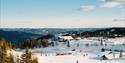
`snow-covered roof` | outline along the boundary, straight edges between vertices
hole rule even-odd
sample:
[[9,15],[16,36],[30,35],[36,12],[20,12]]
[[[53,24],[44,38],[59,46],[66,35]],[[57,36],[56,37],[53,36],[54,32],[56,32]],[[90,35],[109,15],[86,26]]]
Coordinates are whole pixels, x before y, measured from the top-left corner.
[[68,40],[75,39],[71,36],[60,36],[58,37],[64,39]]

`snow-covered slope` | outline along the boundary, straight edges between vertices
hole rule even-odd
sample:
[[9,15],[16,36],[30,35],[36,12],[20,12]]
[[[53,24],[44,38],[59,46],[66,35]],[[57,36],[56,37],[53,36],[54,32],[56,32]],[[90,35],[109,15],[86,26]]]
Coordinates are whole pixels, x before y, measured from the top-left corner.
[[[67,47],[66,44],[62,43],[63,42],[58,42],[58,45],[57,45],[53,47],[42,48],[38,48],[32,49],[32,51],[38,58],[39,63],[125,63],[125,46],[123,44],[125,40],[124,36],[123,38],[108,39],[105,43],[108,45],[104,45],[102,46],[100,45],[100,41],[96,40],[93,39],[93,40],[88,39],[88,38],[77,40],[68,41],[70,42],[70,47]],[[124,55],[120,58],[119,59],[120,52],[115,50],[123,50],[122,54]],[[109,59],[107,60],[101,60],[103,55],[104,55]],[[104,52],[101,52],[101,49],[104,48],[108,50]],[[16,51],[19,53],[17,54],[21,54],[22,51],[18,52],[20,51]],[[113,42],[111,43],[109,45],[109,42]],[[85,44],[90,44],[88,45]]]

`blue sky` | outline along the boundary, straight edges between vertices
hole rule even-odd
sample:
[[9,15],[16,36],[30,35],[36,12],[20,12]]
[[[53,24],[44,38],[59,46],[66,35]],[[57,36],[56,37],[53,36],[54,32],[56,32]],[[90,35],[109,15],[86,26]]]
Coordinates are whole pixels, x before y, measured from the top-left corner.
[[46,28],[44,27],[51,28],[76,28],[83,27],[81,28],[92,27],[125,27],[125,20],[124,16],[125,12],[125,1],[123,0],[0,0],[0,8],[1,12],[0,17],[1,21],[0,19],[1,26],[0,27],[13,28]]

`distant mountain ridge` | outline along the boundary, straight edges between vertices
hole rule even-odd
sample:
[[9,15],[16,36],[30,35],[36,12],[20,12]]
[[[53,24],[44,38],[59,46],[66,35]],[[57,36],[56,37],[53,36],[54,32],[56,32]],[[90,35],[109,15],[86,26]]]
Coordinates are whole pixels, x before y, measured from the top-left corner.
[[9,42],[13,43],[14,44],[19,44],[25,40],[28,39],[37,38],[42,36],[46,34],[46,33],[53,34],[53,35],[56,34],[66,32],[74,32],[75,31],[80,32],[84,32],[82,33],[87,32],[88,32],[94,36],[99,34],[101,32],[111,32],[113,34],[118,34],[125,35],[125,27],[121,28],[68,28],[64,29],[66,28],[61,29],[57,28],[40,28],[36,29],[28,28],[1,28],[0,31],[0,38],[3,38]]
[[108,28],[104,29],[97,30],[94,32],[103,32],[101,31],[106,32],[111,32],[117,34],[125,33],[125,28]]

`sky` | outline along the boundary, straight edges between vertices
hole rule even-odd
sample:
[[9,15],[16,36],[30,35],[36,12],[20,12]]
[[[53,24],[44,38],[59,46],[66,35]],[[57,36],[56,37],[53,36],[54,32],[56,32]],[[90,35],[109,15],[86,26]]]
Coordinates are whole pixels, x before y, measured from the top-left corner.
[[0,0],[0,27],[3,28],[93,28],[110,27],[125,27],[125,0]]

